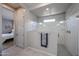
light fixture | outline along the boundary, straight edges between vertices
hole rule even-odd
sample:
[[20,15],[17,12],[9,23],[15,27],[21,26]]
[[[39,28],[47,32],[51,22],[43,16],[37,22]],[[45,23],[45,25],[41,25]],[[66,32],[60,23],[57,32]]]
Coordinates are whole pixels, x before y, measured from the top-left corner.
[[45,20],[42,22],[55,22],[57,20],[53,19],[48,19],[50,20]]
[[59,23],[64,23],[64,21],[60,21]]
[[46,8],[46,10],[49,10],[49,8]]

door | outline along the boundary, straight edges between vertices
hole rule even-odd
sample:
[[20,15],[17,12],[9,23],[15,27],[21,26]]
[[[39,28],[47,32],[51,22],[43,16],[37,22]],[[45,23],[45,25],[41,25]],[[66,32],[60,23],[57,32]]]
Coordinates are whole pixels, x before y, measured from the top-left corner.
[[23,48],[24,48],[24,19],[23,18],[24,14],[24,10],[21,8],[17,10],[15,14],[15,40],[16,46]]

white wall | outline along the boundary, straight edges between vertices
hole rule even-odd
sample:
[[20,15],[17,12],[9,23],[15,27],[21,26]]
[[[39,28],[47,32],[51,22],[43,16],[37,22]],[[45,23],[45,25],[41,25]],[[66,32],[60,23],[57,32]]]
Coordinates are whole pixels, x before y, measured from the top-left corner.
[[25,24],[25,32],[24,30],[25,36],[25,42],[24,40],[25,44],[25,47],[29,47],[31,43],[30,44],[30,39],[28,38],[32,36],[31,35],[29,36],[29,32],[35,30],[37,26],[37,20],[36,16],[35,16],[27,9],[26,8],[26,12],[24,17],[25,21],[24,20]]
[[66,21],[67,26],[67,30],[71,32],[72,33],[67,33],[66,31],[66,38],[65,43],[68,50],[72,55],[77,55],[77,38],[78,40],[77,34],[78,36],[77,31],[78,31],[77,28],[77,22],[75,18],[71,17],[70,19]]
[[78,30],[79,32],[78,26],[78,22],[77,24],[78,20],[76,19],[76,15],[75,14],[79,13],[79,4],[72,4],[72,6],[67,10],[66,15],[66,30],[68,30],[72,33],[67,33],[66,31],[65,44],[65,45],[69,52],[73,55],[78,55],[78,52],[77,54],[78,50]]
[[[58,32],[58,28],[57,23],[58,25],[59,21],[64,20],[64,14],[58,14],[60,15],[51,16],[43,17],[39,18],[39,21],[37,22],[42,22],[42,20],[47,19],[51,19],[55,18],[56,20],[56,22],[54,23],[50,22],[52,23],[43,23],[43,25],[39,25],[38,23],[38,26],[36,30],[31,31],[30,30],[28,34],[29,46],[34,48],[39,49],[52,54],[53,56],[53,54],[56,55],[57,55],[57,46]],[[43,32],[48,32],[49,36],[48,43],[48,48],[41,47],[41,42],[40,44],[41,40],[40,42],[41,38],[40,40],[40,33]]]
[[64,41],[65,43],[65,23],[62,24],[57,27],[59,29],[57,30],[59,34],[59,37],[57,43],[60,45],[64,45],[65,47]]
[[[47,25],[45,23],[46,27],[48,27],[48,28],[46,28],[48,31],[50,28],[53,29],[53,27],[56,27],[56,29],[55,30],[57,30],[57,33],[59,33],[59,35],[60,37],[58,38],[58,42],[57,42],[58,44],[64,44],[64,32],[65,32],[65,23],[62,24],[59,24],[60,21],[65,21],[65,16],[63,12],[62,14],[54,15],[54,16],[47,16],[47,17],[42,17],[39,19],[39,23],[44,21],[42,21],[47,19],[56,19],[56,22],[55,23],[49,23]],[[42,27],[42,29],[46,29]],[[51,27],[49,28],[49,27]],[[40,29],[41,29],[41,28]],[[50,31],[51,31],[51,30]]]

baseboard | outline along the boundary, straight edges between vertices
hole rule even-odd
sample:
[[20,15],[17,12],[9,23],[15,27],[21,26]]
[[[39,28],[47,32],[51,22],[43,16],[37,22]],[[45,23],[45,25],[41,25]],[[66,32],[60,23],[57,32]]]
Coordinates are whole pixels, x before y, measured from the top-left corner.
[[38,51],[42,53],[47,54],[49,56],[56,56],[56,55],[49,53],[48,52],[37,49],[35,48],[29,47],[27,47],[36,51]]

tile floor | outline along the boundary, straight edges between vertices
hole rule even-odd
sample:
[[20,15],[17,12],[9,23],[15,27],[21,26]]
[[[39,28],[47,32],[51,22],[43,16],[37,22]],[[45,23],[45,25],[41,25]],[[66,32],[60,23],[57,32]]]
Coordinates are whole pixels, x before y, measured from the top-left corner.
[[42,53],[38,51],[36,51],[30,48],[24,49],[17,47],[13,45],[13,40],[7,40],[3,45],[4,50],[2,52],[2,56],[49,56],[46,54]]
[[31,48],[23,49],[18,47],[12,46],[14,47],[11,47],[7,49],[6,48],[3,52],[2,50],[2,56],[49,56],[47,54],[41,53],[41,52],[30,49]]
[[[32,49],[28,48],[24,49],[14,46],[13,45],[13,40],[11,40],[9,41],[4,44],[3,45],[5,49],[2,51],[2,56],[49,56],[46,54],[42,53],[38,51],[36,51]],[[66,49],[63,45],[58,45],[57,50],[57,55],[60,56],[72,56]]]
[[57,55],[60,56],[72,56],[64,46],[65,45],[62,45],[58,44],[57,51]]

